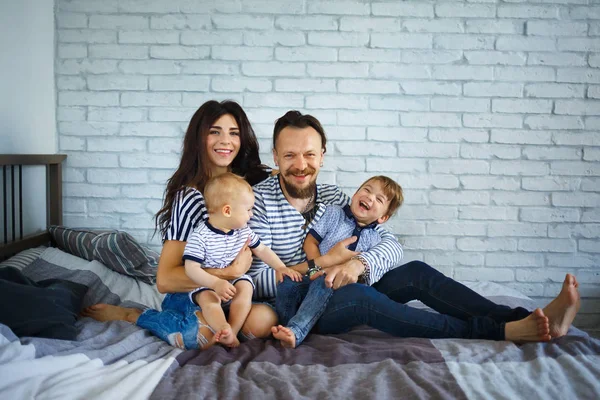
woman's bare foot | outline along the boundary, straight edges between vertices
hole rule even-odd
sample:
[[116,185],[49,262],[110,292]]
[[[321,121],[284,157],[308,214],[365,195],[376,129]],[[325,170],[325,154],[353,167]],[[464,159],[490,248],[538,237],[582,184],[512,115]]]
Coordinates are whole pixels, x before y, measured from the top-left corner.
[[505,328],[505,340],[511,341],[516,343],[549,341],[551,339],[550,332],[549,319],[540,308],[537,308],[527,317],[521,320],[506,323]]
[[126,321],[135,324],[142,311],[135,308],[128,308],[106,304],[95,304],[81,311],[80,315],[84,317],[89,317],[102,322],[120,320]]
[[289,328],[279,325],[271,327],[271,331],[274,337],[280,341],[282,347],[291,348],[296,348],[296,339],[295,335]]
[[214,337],[215,341],[224,345],[228,347],[238,347],[240,343],[235,334],[234,335],[230,325],[226,323],[220,330],[216,332]]
[[568,330],[572,323],[580,307],[580,296],[578,290],[578,283],[575,277],[571,274],[567,274],[563,283],[562,289],[558,296],[544,308],[544,314],[548,317],[550,324],[550,335],[554,338],[560,337],[566,335]]

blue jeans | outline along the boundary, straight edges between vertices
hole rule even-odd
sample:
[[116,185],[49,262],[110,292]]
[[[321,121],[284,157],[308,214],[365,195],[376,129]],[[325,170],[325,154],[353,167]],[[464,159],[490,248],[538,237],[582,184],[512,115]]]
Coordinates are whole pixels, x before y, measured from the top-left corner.
[[[517,321],[530,315],[529,311],[520,307],[514,309],[493,303],[461,284],[447,277],[423,262],[413,261],[386,273],[382,279],[371,287],[358,284],[347,285],[335,291],[317,325],[318,332],[325,334],[345,332],[358,325],[367,325],[395,336],[406,337],[441,338],[473,338],[497,340],[504,340],[505,336],[504,330],[506,322]],[[403,304],[414,299],[419,300],[440,314],[418,309]]]
[[147,309],[140,315],[136,323],[137,326],[148,330],[154,335],[167,342],[173,346],[188,349],[197,349],[201,347],[207,342],[203,335],[199,334],[199,330],[203,325],[195,312],[200,312],[200,308],[191,302],[187,293],[169,293],[165,297],[162,303],[162,311],[158,311],[153,309]]
[[[162,311],[151,309],[145,310],[138,318],[136,325],[140,327],[148,330],[154,335],[175,347],[190,349],[199,349],[209,342],[200,331],[201,327],[206,327],[214,333],[214,330],[200,320],[201,308],[190,300],[189,293],[170,293],[166,295],[162,303]],[[241,342],[251,339],[242,332],[239,332],[238,337]],[[228,316],[229,306],[223,305],[225,316]],[[254,302],[253,300],[252,304],[271,304],[264,302]]]
[[329,300],[333,294],[333,290],[325,286],[324,275],[312,281],[305,276],[301,282],[294,282],[288,277],[284,277],[283,282],[279,283],[277,287],[277,291],[276,304],[275,308],[279,319],[279,323],[288,327],[294,333],[297,347],[304,340],[314,325],[324,312]]

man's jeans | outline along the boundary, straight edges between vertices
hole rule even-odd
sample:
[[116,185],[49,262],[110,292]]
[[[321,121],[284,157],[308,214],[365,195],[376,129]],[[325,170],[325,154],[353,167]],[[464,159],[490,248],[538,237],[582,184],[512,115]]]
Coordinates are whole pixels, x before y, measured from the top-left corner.
[[[367,325],[396,336],[405,337],[440,338],[473,338],[499,340],[504,340],[505,336],[504,330],[506,322],[517,321],[530,315],[529,311],[520,307],[515,309],[493,303],[461,284],[447,277],[423,262],[413,261],[390,271],[383,276],[381,280],[371,287],[359,284],[350,284],[335,291],[317,325],[318,332],[324,334],[340,333],[345,332],[358,325]],[[403,304],[414,299],[421,301],[439,313],[417,309]]]
[[279,283],[277,287],[276,310],[280,324],[288,327],[294,333],[297,347],[302,342],[325,310],[329,300],[333,294],[333,289],[327,288],[324,281],[325,277],[322,276],[312,281],[306,275],[301,282],[294,282],[288,277],[284,277],[283,282]]

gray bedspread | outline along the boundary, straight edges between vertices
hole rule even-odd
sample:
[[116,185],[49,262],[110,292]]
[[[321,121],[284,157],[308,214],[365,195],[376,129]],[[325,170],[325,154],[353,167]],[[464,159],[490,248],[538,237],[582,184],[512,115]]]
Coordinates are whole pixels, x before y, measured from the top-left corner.
[[[547,343],[517,344],[479,340],[395,338],[363,326],[342,335],[310,335],[298,349],[284,349],[272,340],[252,340],[233,350],[217,346],[205,351],[183,351],[172,347],[139,328],[122,321],[105,323],[84,319],[78,322],[79,333],[76,342],[34,338],[17,338],[5,325],[0,325],[0,399],[88,399],[92,398],[123,399],[151,398],[156,399],[185,398],[211,399],[264,398],[295,399],[347,398],[374,399],[418,398],[435,399],[600,399],[600,341],[574,328],[566,336]],[[47,256],[23,270],[32,276],[50,274],[62,278],[80,279],[84,273],[49,262]],[[123,300],[107,285],[101,284],[102,278],[86,275],[87,282],[95,287],[96,292],[90,301],[110,299],[114,304]],[[492,300],[509,305],[531,305],[523,297],[494,296]],[[131,303],[139,302],[129,297]]]

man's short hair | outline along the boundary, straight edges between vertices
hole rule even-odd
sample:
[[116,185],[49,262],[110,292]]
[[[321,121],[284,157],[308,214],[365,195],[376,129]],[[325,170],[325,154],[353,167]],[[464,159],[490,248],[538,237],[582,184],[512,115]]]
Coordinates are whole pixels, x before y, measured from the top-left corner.
[[282,130],[287,127],[299,128],[300,129],[308,127],[311,127],[317,131],[321,137],[322,145],[321,145],[323,152],[326,152],[326,137],[324,129],[318,119],[311,115],[307,114],[303,114],[295,110],[290,110],[276,121],[274,128],[273,139],[273,149],[276,149],[276,143],[279,135]]
[[208,212],[214,212],[225,205],[236,201],[240,193],[248,192],[253,193],[251,186],[241,177],[232,173],[228,172],[209,179],[205,186],[203,194]]
[[386,176],[379,175],[370,178],[362,184],[359,188],[359,190],[368,183],[373,181],[377,181],[382,185],[382,189],[386,197],[389,201],[389,205],[386,214],[391,217],[395,214],[398,209],[403,203],[404,200],[402,187],[396,182],[392,179]]

